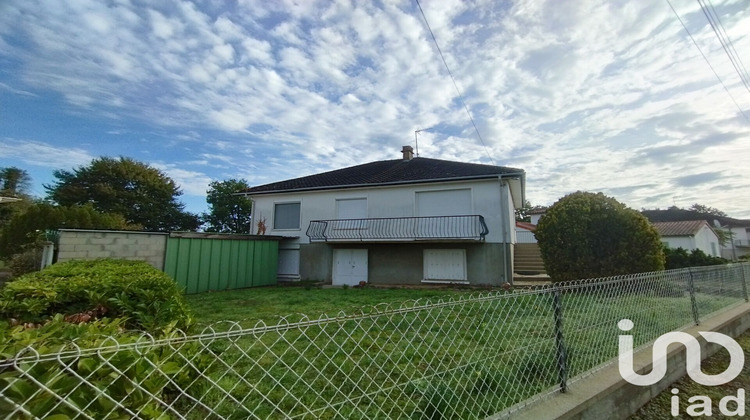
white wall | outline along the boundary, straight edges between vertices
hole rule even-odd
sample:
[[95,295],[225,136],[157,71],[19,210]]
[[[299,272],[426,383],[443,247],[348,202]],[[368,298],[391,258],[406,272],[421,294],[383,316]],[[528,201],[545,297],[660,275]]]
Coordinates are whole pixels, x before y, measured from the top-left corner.
[[672,236],[673,237],[662,237],[661,240],[662,242],[666,242],[669,248],[676,249],[681,247],[689,252],[690,251],[696,248],[696,246],[694,238],[690,236],[680,236],[676,237]]
[[704,225],[694,236],[664,237],[660,238],[663,242],[667,242],[669,247],[675,249],[681,247],[689,252],[695,249],[699,249],[708,255],[717,257],[721,255],[721,250],[717,236],[708,226]]
[[[471,214],[483,215],[489,231],[485,242],[503,242],[503,231],[502,218],[503,212],[509,219],[506,223],[506,237],[513,238],[514,234],[513,228],[513,203],[507,188],[501,189],[499,179],[450,182],[401,186],[395,186],[287,193],[253,196],[253,220],[258,221],[265,217],[268,235],[299,236],[299,243],[309,243],[309,239],[305,234],[311,220],[319,220],[336,219],[336,199],[367,198],[367,218],[406,217],[413,217],[417,216],[416,193],[423,191],[436,191],[469,188],[471,192]],[[299,229],[289,230],[273,229],[274,202],[301,202],[301,221]],[[510,210],[502,211],[503,202]],[[504,194],[502,202],[500,194]]]
[[714,256],[716,257],[720,256],[720,252],[721,248],[719,245],[719,241],[716,235],[708,226],[704,225],[700,230],[694,237],[695,241],[695,247],[701,250],[708,255]]

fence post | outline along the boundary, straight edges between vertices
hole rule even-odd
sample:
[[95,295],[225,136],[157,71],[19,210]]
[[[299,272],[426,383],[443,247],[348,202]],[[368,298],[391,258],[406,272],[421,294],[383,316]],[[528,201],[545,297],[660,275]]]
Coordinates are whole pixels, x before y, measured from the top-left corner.
[[688,274],[689,272],[688,281],[688,289],[690,294],[692,314],[695,325],[699,325],[699,316],[698,311],[695,294],[693,273],[691,268],[688,268]]
[[745,271],[745,264],[741,263],[739,266],[741,274],[742,288],[744,300],[747,302],[750,302],[748,295],[748,294]]
[[558,368],[558,376],[562,393],[567,392],[568,367],[568,363],[566,350],[564,342],[563,329],[563,315],[559,288],[555,287],[553,291],[554,316],[555,320],[555,336],[556,352]]

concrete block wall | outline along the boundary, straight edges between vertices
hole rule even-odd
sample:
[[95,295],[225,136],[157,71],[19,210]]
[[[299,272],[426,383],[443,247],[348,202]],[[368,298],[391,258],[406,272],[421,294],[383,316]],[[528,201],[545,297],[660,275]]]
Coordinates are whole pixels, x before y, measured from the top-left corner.
[[128,231],[81,230],[66,229],[61,229],[58,248],[57,262],[72,260],[106,258],[116,258],[145,261],[160,270],[164,270],[165,256],[168,234],[163,233]]

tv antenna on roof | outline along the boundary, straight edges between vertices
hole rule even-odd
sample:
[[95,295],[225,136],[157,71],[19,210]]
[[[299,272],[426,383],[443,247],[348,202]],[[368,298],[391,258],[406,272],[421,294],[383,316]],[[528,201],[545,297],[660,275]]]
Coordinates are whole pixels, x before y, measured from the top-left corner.
[[435,126],[427,128],[415,130],[414,132],[415,136],[415,142],[416,156],[419,157],[418,140],[418,133],[425,131],[431,130]]

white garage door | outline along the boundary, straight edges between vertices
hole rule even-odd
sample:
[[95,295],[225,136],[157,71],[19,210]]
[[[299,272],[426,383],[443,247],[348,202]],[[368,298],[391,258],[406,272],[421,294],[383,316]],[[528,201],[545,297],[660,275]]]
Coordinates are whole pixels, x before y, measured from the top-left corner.
[[424,251],[424,280],[453,281],[462,282],[467,281],[466,264],[466,257],[464,249],[428,249]]
[[358,285],[361,281],[368,282],[368,256],[367,249],[334,249],[333,254],[333,272],[332,285]]

